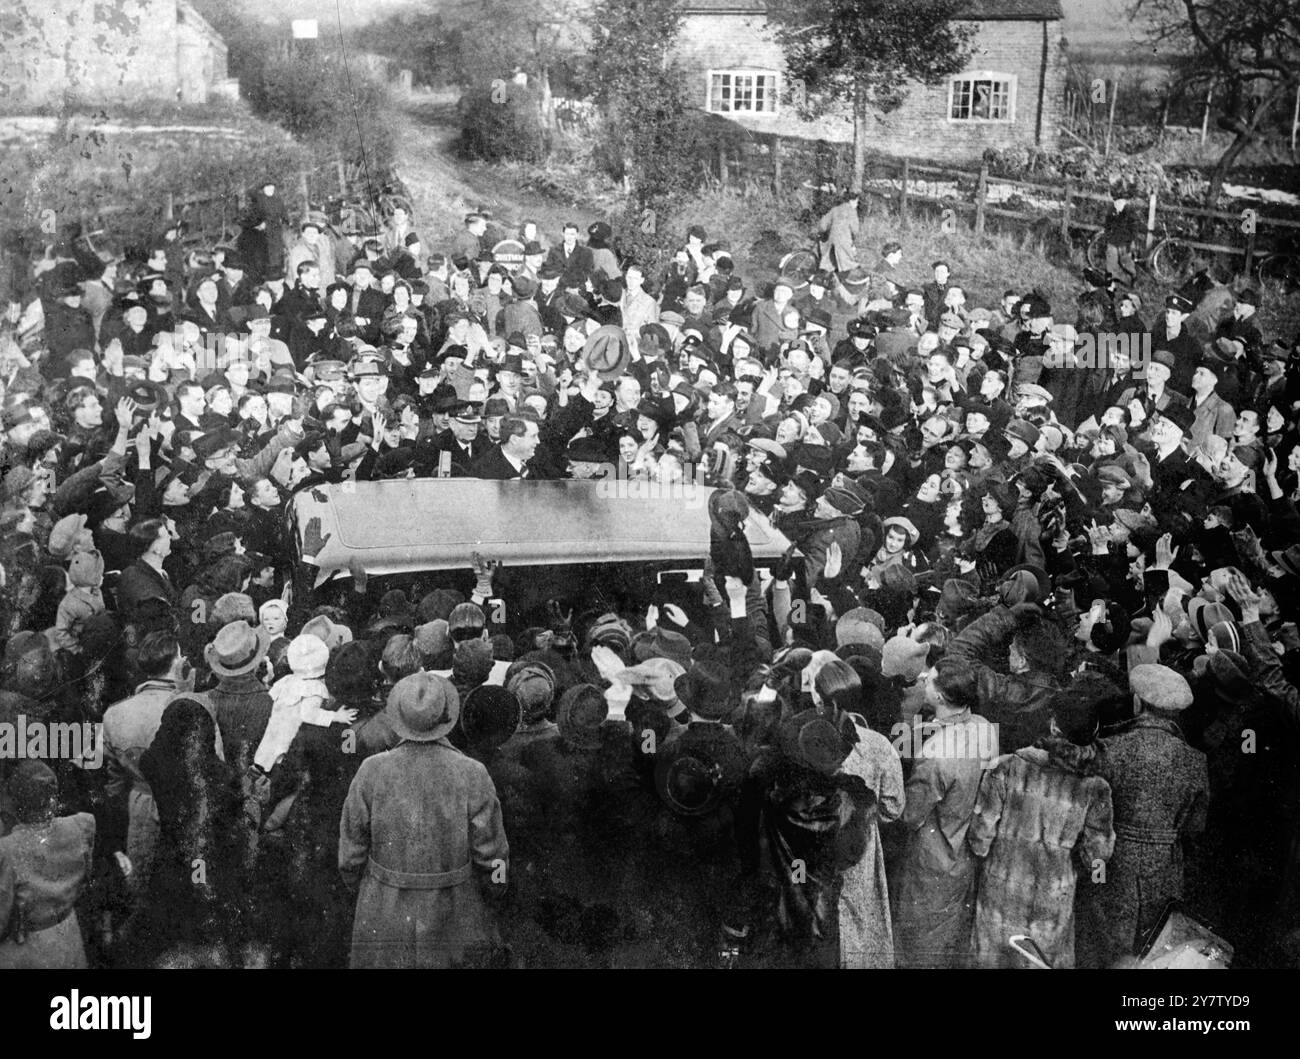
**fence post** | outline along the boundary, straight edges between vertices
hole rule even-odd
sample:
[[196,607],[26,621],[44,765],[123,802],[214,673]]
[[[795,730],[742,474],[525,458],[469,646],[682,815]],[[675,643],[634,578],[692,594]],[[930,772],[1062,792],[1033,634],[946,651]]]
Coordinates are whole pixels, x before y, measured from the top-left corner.
[[1245,257],[1242,275],[1248,280],[1252,273],[1255,253],[1256,235],[1257,225],[1251,224],[1246,236],[1246,242]]
[[174,220],[174,192],[168,191],[166,195],[165,204],[165,220],[169,222]]
[[1297,134],[1300,129],[1300,85],[1297,86],[1290,140],[1292,154],[1296,153],[1297,143]]
[[908,192],[909,162],[904,158],[902,165],[902,172],[899,196],[899,211],[900,227],[904,230],[908,230]]
[[985,209],[987,190],[988,169],[987,164],[982,164],[980,169],[977,190],[974,228],[976,236],[983,236],[985,227]]
[[1148,210],[1146,226],[1145,247],[1148,252],[1154,244],[1157,214],[1158,191],[1154,188],[1149,195]]
[[1104,149],[1104,157],[1109,158],[1115,109],[1118,93],[1118,78],[1116,78],[1111,86],[1111,97],[1108,115]]
[[336,168],[339,185],[340,194],[346,196],[348,191],[346,176],[346,169],[344,161],[341,158],[336,160]]
[[1203,146],[1206,142],[1208,131],[1208,126],[1212,96],[1212,87],[1207,89],[1207,93],[1204,107],[1203,118],[1200,137],[1200,142]]
[[774,193],[779,196],[783,193],[782,141],[780,135],[774,134],[771,141],[771,149],[773,165],[773,183]]
[[1063,195],[1063,208],[1061,218],[1060,234],[1063,241],[1068,247],[1070,232],[1073,194],[1074,190],[1072,181],[1067,179],[1064,186]]
[[728,160],[725,144],[720,143],[718,147],[718,160],[719,178],[721,186],[726,186],[728,182]]
[[308,172],[305,170],[301,170],[299,176],[299,189],[303,205],[303,215],[306,216],[310,209],[309,180]]

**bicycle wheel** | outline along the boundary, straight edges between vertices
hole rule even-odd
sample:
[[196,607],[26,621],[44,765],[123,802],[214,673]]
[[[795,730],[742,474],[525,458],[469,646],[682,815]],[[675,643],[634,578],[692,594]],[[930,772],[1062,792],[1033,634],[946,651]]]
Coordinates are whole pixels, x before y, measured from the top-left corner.
[[1157,282],[1168,285],[1175,284],[1188,277],[1195,254],[1194,248],[1172,239],[1166,239],[1157,244],[1153,249],[1147,261],[1148,267]]
[[1091,267],[1099,270],[1104,268],[1106,261],[1106,244],[1104,231],[1098,231],[1088,240],[1085,250],[1086,263]]
[[1295,255],[1283,253],[1268,254],[1259,260],[1255,268],[1256,277],[1260,283],[1279,285],[1286,293],[1300,287],[1300,258]]
[[796,282],[796,289],[801,290],[808,286],[810,278],[818,269],[819,257],[809,249],[799,249],[785,255],[781,260],[778,267],[779,272]]

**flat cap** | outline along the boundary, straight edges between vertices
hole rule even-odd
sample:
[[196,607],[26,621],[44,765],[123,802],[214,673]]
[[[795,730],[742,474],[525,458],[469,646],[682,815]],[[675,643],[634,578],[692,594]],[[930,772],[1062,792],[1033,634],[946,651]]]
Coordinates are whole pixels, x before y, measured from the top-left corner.
[[1129,674],[1130,689],[1147,706],[1165,710],[1175,711],[1184,709],[1191,705],[1193,696],[1190,686],[1184,677],[1169,667],[1160,664],[1146,663],[1134,667]]

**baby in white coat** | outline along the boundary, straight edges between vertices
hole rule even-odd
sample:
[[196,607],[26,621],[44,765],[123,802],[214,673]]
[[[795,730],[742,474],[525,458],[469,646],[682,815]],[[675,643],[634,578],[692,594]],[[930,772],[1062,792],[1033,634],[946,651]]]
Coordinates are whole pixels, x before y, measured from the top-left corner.
[[329,695],[323,678],[329,656],[327,645],[316,636],[305,634],[293,639],[286,650],[291,672],[271,686],[272,711],[263,737],[254,756],[254,766],[268,773],[289,748],[302,723],[326,726],[333,724],[350,725],[358,713],[352,709],[333,711],[322,708]]

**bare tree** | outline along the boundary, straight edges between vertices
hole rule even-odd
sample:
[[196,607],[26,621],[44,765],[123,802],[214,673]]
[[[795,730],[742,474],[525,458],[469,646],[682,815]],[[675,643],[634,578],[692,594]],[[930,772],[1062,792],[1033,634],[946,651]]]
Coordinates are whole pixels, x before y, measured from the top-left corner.
[[1292,98],[1300,84],[1300,5],[1294,0],[1133,0],[1129,17],[1145,23],[1151,42],[1161,49],[1174,49],[1186,58],[1178,65],[1188,87],[1213,90],[1223,109],[1218,125],[1235,136],[1214,167],[1206,197],[1206,205],[1212,207],[1220,195],[1226,175],[1246,147],[1254,140],[1277,103]]

